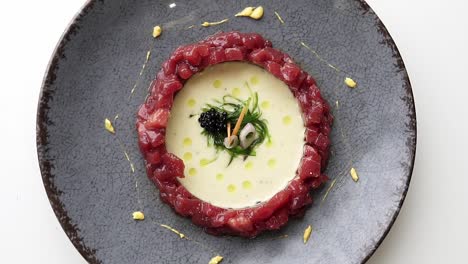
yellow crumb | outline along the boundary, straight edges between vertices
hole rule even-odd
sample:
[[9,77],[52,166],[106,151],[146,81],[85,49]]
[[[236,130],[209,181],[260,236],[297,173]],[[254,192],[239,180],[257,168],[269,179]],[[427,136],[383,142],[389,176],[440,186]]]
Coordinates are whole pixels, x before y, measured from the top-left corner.
[[153,34],[152,34],[154,38],[156,38],[160,36],[162,32],[162,28],[159,26],[155,26],[153,29]]
[[237,17],[243,16],[246,17],[250,16],[253,13],[254,7],[247,7],[245,8],[240,12],[235,15]]
[[252,18],[257,20],[262,18],[264,13],[264,10],[262,6],[258,6],[260,7],[256,7],[250,16]]
[[225,19],[220,21],[214,22],[205,22],[201,24],[203,27],[207,27],[221,24],[226,22],[230,19]]
[[310,224],[305,230],[304,232],[303,239],[304,244],[306,244],[308,241],[312,232],[312,228]]
[[213,257],[209,262],[208,264],[218,264],[222,262],[223,258],[223,257],[218,255],[218,256]]
[[355,88],[357,85],[357,83],[352,79],[348,77],[344,79],[344,81],[347,86],[351,88]]
[[358,174],[355,168],[351,168],[350,173],[351,176],[354,182],[356,182],[360,179],[359,178]]
[[133,219],[136,220],[144,220],[145,216],[144,216],[143,212],[139,211],[135,211],[137,212],[133,212]]
[[115,130],[110,120],[106,118],[104,124],[105,122],[105,129],[109,132],[113,134],[115,134]]

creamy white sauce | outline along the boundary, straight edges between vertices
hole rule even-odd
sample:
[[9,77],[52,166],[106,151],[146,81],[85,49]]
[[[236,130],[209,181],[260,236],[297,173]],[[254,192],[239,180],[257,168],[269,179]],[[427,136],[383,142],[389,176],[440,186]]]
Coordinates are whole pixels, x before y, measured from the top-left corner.
[[[202,200],[223,208],[245,208],[270,199],[277,193],[286,187],[294,177],[302,155],[304,140],[304,128],[298,103],[286,85],[265,70],[257,66],[240,62],[229,62],[210,67],[189,79],[182,90],[176,96],[172,110],[166,134],[167,150],[183,159],[185,164],[185,178],[179,180],[192,194]],[[262,112],[262,117],[267,120],[272,142],[268,144],[267,140],[256,148],[256,156],[249,157],[244,161],[242,157],[238,157],[228,166],[230,155],[224,151],[216,151],[215,147],[207,145],[207,138],[201,134],[202,129],[197,121],[202,108],[208,103],[213,103],[213,99],[220,99],[227,94],[232,94],[243,100],[248,100],[250,93],[245,84],[247,81],[253,92],[258,92],[260,108]]]

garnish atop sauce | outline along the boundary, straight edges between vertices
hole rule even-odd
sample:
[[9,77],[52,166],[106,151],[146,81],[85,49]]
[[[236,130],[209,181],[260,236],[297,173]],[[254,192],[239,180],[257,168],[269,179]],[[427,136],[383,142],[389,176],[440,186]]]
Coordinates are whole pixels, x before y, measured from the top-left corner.
[[223,258],[223,257],[218,255],[218,256],[213,257],[209,262],[208,264],[218,264],[222,262]]
[[351,168],[350,173],[351,176],[354,182],[356,182],[360,179],[359,178],[358,174],[355,168]]
[[153,29],[152,37],[153,36],[155,38],[159,37],[160,36],[162,32],[162,28],[159,26],[155,26]]
[[357,85],[357,83],[352,79],[348,77],[344,79],[344,81],[347,86],[351,88],[355,88]]
[[308,241],[310,237],[312,232],[312,228],[310,224],[305,230],[304,233],[303,238],[303,242],[305,245]]
[[138,211],[135,212],[134,211],[132,215],[134,220],[144,220],[145,217],[143,213],[144,212]]
[[113,126],[111,121],[107,118],[106,118],[104,122],[105,128],[107,131],[113,134],[115,134],[115,130]]
[[[202,113],[198,121],[203,129],[202,134],[206,136],[208,141],[208,146],[213,146],[219,151],[226,151],[231,157],[230,164],[234,158],[241,156],[245,158],[249,156],[256,156],[255,148],[266,140],[269,140],[270,134],[269,134],[266,120],[262,118],[262,113],[259,108],[258,101],[258,93],[251,91],[247,83],[245,83],[246,87],[252,95],[245,101],[231,95],[225,95],[220,99],[215,99],[213,103],[209,103],[202,109]],[[234,123],[236,124],[232,132],[228,138],[228,133],[226,129],[228,123]],[[239,133],[239,145],[233,146],[232,142]]]

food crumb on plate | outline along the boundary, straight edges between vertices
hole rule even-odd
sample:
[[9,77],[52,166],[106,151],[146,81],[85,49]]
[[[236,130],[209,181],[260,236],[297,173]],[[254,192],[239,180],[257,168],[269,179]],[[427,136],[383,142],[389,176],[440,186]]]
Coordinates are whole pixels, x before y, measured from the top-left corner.
[[351,176],[354,182],[356,182],[360,179],[359,178],[358,174],[355,168],[351,168],[350,173]]
[[256,7],[247,7],[245,8],[240,12],[235,15],[237,17],[249,17],[253,12],[255,8]]
[[303,239],[304,244],[306,244],[308,241],[312,232],[312,227],[310,224],[305,230],[304,232]]
[[209,263],[207,264],[218,264],[222,262],[223,258],[223,257],[218,255],[214,257],[209,261]]
[[152,32],[153,38],[156,38],[160,36],[162,32],[162,28],[159,26],[155,26],[153,29],[153,34]]
[[[262,18],[264,13],[264,8],[261,6],[257,7],[247,7],[245,8],[240,12],[235,15],[237,17],[250,17],[250,18],[258,20]],[[279,16],[280,21],[282,21],[282,18],[281,20]],[[281,22],[284,23],[284,22],[285,21]]]
[[255,8],[251,15],[249,16],[252,18],[257,20],[262,18],[264,13],[264,10],[262,6],[258,6],[260,7]]
[[105,129],[109,132],[113,134],[115,134],[115,130],[113,126],[111,121],[107,118],[106,118],[104,122],[105,126]]
[[139,211],[134,211],[132,215],[134,220],[144,220],[145,216],[144,216],[143,212]]
[[348,77],[344,79],[344,81],[347,86],[351,88],[355,88],[357,85],[357,83],[352,79]]

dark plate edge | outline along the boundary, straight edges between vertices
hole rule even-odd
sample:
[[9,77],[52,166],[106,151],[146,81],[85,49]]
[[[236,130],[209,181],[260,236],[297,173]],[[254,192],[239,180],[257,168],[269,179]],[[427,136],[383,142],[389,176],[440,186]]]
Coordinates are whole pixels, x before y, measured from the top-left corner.
[[355,0],[359,3],[364,14],[368,12],[375,16],[377,27],[384,38],[384,43],[392,49],[393,53],[393,57],[397,59],[398,64],[397,65],[400,71],[403,72],[405,85],[406,97],[406,103],[412,111],[409,115],[411,123],[407,124],[409,131],[414,133],[414,138],[408,138],[406,145],[411,152],[412,158],[410,164],[406,164],[407,168],[407,180],[398,205],[398,209],[395,211],[389,224],[379,240],[362,261],[361,264],[365,263],[371,258],[388,234],[393,226],[400,212],[408,191],[412,176],[415,162],[417,137],[417,124],[415,102],[413,92],[408,73],[405,66],[402,56],[389,32],[383,23],[374,11],[365,0]]
[[64,51],[66,44],[70,41],[72,36],[79,30],[78,22],[89,12],[97,1],[95,0],[86,0],[86,2],[72,19],[59,40],[53,52],[53,54],[48,64],[47,69],[41,87],[38,103],[36,119],[36,140],[39,165],[45,190],[52,208],[58,220],[66,234],[74,246],[89,264],[97,264],[102,263],[96,256],[96,250],[88,247],[83,241],[79,234],[79,230],[75,224],[73,224],[63,204],[60,200],[61,191],[58,190],[53,180],[54,176],[51,172],[53,166],[46,157],[48,138],[48,132],[47,127],[50,123],[47,116],[49,108],[48,103],[52,96],[54,91],[50,90],[56,79],[56,72],[59,60],[64,57]]
[[[59,59],[63,57],[63,52],[66,45],[79,28],[78,23],[92,8],[96,2],[101,0],[87,0],[81,9],[73,18],[60,38],[47,67],[43,80],[39,97],[36,120],[36,137],[38,160],[44,186],[50,203],[55,214],[63,229],[74,246],[85,259],[89,263],[93,264],[102,263],[96,256],[96,250],[86,246],[79,234],[79,229],[71,221],[60,199],[61,193],[54,184],[51,172],[52,164],[45,158],[48,138],[47,126],[49,122],[47,118],[48,102],[53,93],[50,89],[56,78],[56,73]],[[377,25],[385,39],[385,43],[391,48],[398,63],[399,70],[403,72],[404,76],[405,88],[407,95],[407,104],[411,109],[410,117],[411,121],[408,128],[410,132],[414,132],[414,138],[408,138],[407,146],[411,152],[412,158],[410,164],[407,164],[407,180],[397,209],[393,215],[388,226],[377,243],[370,250],[366,257],[362,260],[361,264],[366,263],[381,244],[392,228],[401,209],[409,188],[415,161],[417,136],[416,112],[412,88],[406,68],[400,53],[396,45],[386,27],[369,5],[363,0],[356,0],[360,5],[364,13],[370,12],[375,16]]]

